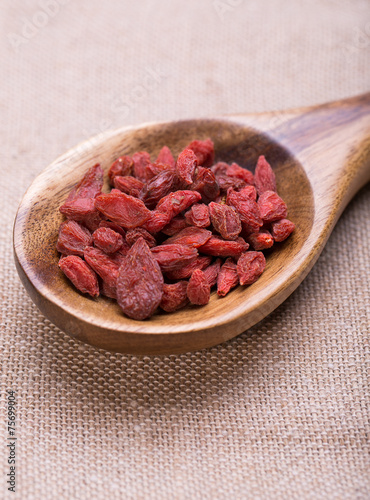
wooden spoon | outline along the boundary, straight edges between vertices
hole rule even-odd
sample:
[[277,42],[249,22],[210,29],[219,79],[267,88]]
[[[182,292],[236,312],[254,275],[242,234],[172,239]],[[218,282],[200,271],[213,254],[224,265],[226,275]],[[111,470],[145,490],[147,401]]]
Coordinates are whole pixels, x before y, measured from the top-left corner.
[[[282,112],[240,115],[219,118],[148,124],[106,132],[72,149],[50,165],[35,179],[22,200],[15,220],[14,233],[15,261],[20,278],[33,301],[51,322],[75,338],[98,347],[112,351],[139,354],[154,354],[177,353],[205,348],[228,340],[249,328],[269,314],[287,298],[303,280],[315,263],[343,209],[358,190],[370,180],[370,93],[364,95],[320,106]],[[201,307],[191,306],[172,314],[157,313],[150,320],[136,321],[125,317],[116,303],[108,298],[91,299],[76,291],[58,269],[58,254],[55,248],[59,226],[63,219],[58,210],[68,193],[90,166],[99,161],[106,170],[117,156],[145,149],[155,158],[163,145],[168,145],[176,155],[193,139],[204,139],[210,136],[215,143],[216,160],[234,161],[253,170],[259,155],[264,154],[275,170],[279,193],[288,204],[288,217],[296,224],[296,230],[286,242],[277,245],[268,257],[266,270],[257,282],[247,287],[239,286],[222,299],[214,292],[208,305]]]

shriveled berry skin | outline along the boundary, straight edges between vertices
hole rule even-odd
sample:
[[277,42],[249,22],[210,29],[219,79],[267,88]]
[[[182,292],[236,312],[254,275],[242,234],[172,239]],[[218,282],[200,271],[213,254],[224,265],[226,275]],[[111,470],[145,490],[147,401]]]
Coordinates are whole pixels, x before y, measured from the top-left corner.
[[57,244],[57,251],[65,255],[74,255],[83,256],[85,248],[92,244],[92,236],[89,230],[78,223],[78,222],[71,220],[62,223],[59,230],[59,234]]
[[239,277],[237,271],[237,266],[232,258],[227,258],[223,265],[222,265],[219,273],[217,279],[217,294],[221,297],[226,296],[232,288],[236,287],[239,283]]
[[229,189],[228,192],[226,202],[228,205],[234,207],[238,214],[240,218],[241,222],[247,224],[249,227],[251,232],[258,232],[263,223],[260,212],[260,208],[258,204],[252,199],[242,197],[236,192],[232,189]]
[[194,152],[190,149],[184,149],[179,155],[176,164],[176,172],[179,178],[183,181],[185,185],[190,186],[193,182],[195,171],[198,165],[198,161],[196,156]]
[[163,272],[170,272],[180,268],[186,265],[195,260],[198,255],[197,250],[193,247],[177,244],[167,244],[163,245],[160,245],[151,249],[152,254],[154,258],[158,263],[160,267]]
[[92,247],[86,247],[84,253],[84,259],[90,266],[102,279],[106,284],[106,288],[111,291],[109,296],[115,298],[116,292],[116,281],[117,279],[119,266],[117,262],[100,249]]
[[237,271],[239,278],[239,283],[242,285],[249,285],[255,282],[260,277],[263,272],[265,268],[266,262],[265,258],[262,252],[253,251],[249,251],[242,254],[238,260],[237,265]]
[[172,280],[180,280],[189,278],[192,274],[195,269],[199,269],[203,270],[212,263],[212,258],[208,256],[201,255],[189,263],[184,265],[178,269],[166,273],[167,277]]
[[211,231],[204,229],[192,226],[185,228],[173,236],[164,241],[164,244],[171,244],[175,243],[192,247],[197,248],[204,244],[209,240],[212,235]]
[[132,176],[116,176],[113,181],[114,187],[122,192],[134,197],[138,197],[144,185],[144,183]]
[[215,175],[210,169],[202,167],[198,167],[193,183],[190,187],[190,189],[199,193],[200,193],[202,201],[205,203],[208,203],[216,198],[220,193],[220,187],[217,180]]
[[139,198],[144,202],[147,207],[151,209],[155,208],[159,201],[165,196],[176,189],[179,183],[177,174],[174,171],[168,170],[160,173],[156,175],[145,184],[143,186],[139,194]]
[[185,214],[185,219],[188,224],[196,227],[203,228],[209,227],[211,223],[210,219],[209,210],[207,205],[203,203],[195,203]]
[[205,305],[209,302],[210,298],[210,286],[206,276],[202,270],[196,268],[193,272],[188,283],[187,288],[187,295],[190,302],[195,305]]
[[221,204],[213,202],[210,202],[208,206],[209,208],[209,212],[212,224],[215,230],[225,239],[231,240],[235,240],[239,235],[242,229],[241,222],[238,214],[234,208],[225,204]]
[[155,311],[161,302],[163,293],[163,275],[147,244],[143,238],[139,238],[131,248],[127,255],[120,266],[117,281],[117,300],[119,305],[124,313],[131,318],[137,320],[143,320],[150,317]]
[[287,219],[281,219],[271,224],[271,228],[272,236],[276,242],[281,242],[283,241],[294,231],[295,227],[294,223]]
[[126,232],[126,240],[127,244],[131,247],[139,238],[139,237],[143,237],[146,242],[150,248],[155,247],[157,244],[155,237],[153,235],[143,228],[137,227],[139,228],[132,229]]
[[221,237],[216,236],[212,236],[207,242],[198,249],[200,253],[213,256],[220,257],[238,257],[249,248],[249,244],[245,242],[244,238],[239,237],[235,240],[225,240]]
[[68,202],[80,198],[94,198],[100,194],[103,186],[103,171],[100,164],[96,164],[88,170],[79,183],[70,192],[66,201]]
[[106,227],[111,229],[120,234],[121,234],[122,237],[125,238],[126,232],[122,227],[115,223],[110,221],[104,220],[102,220],[99,225],[99,227]]
[[254,181],[254,177],[252,172],[247,169],[242,167],[235,163],[232,163],[226,170],[226,175],[232,177],[236,177],[240,179],[241,179],[248,184],[253,185]]
[[210,169],[215,175],[216,177],[219,175],[226,175],[227,168],[230,166],[228,163],[222,162],[217,162],[217,163],[213,165]]
[[200,166],[207,168],[212,166],[214,161],[215,154],[214,149],[214,145],[213,141],[209,138],[205,140],[195,140],[190,143],[187,148],[192,150],[195,154],[197,158],[198,164]]
[[169,215],[171,219],[182,212],[201,199],[201,195],[197,192],[192,191],[188,190],[179,190],[169,194],[160,200],[156,207],[156,211],[164,213]]
[[257,233],[251,233],[247,239],[248,243],[252,246],[254,250],[258,251],[267,249],[272,247],[274,242],[274,239],[268,230],[261,230]]
[[203,271],[205,275],[210,286],[211,287],[213,287],[217,282],[217,278],[220,271],[222,261],[221,258],[217,258],[212,264],[206,267]]
[[98,196],[95,200],[95,204],[96,208],[112,221],[115,222],[126,229],[131,229],[140,226],[149,219],[151,213],[141,200],[125,194],[126,193],[111,193]]
[[115,184],[114,183],[114,178],[117,176],[131,176],[133,171],[133,161],[131,157],[127,156],[121,156],[113,163],[109,169],[108,174],[109,180],[111,185]]
[[255,171],[254,180],[255,186],[259,196],[266,191],[272,191],[276,192],[276,182],[275,175],[270,165],[266,160],[264,156],[260,156],[258,159],[257,164]]
[[185,217],[181,215],[179,215],[175,217],[162,229],[162,233],[168,236],[172,236],[176,234],[183,229],[188,226],[188,223]]
[[133,153],[132,159],[133,163],[133,172],[135,177],[144,183],[148,180],[148,167],[151,163],[150,154],[144,151]]
[[287,207],[284,201],[275,192],[271,191],[266,191],[258,197],[258,205],[261,217],[264,223],[268,223],[283,219],[287,217]]
[[87,293],[93,297],[99,296],[99,287],[97,277],[94,272],[82,258],[78,256],[71,255],[60,259],[59,263],[59,267],[76,288],[83,293]]
[[228,188],[232,188],[236,190],[240,190],[246,186],[246,182],[242,179],[235,177],[221,174],[216,177],[216,178],[219,185],[220,189],[223,192],[227,192]]
[[240,199],[251,199],[254,201],[258,200],[257,199],[257,192],[255,187],[251,185],[247,185],[239,191],[238,192]]
[[123,243],[123,238],[120,234],[109,228],[100,227],[92,234],[94,244],[96,247],[108,254],[115,253],[118,249],[122,247]]
[[160,151],[156,160],[156,163],[163,164],[168,166],[173,170],[175,169],[175,165],[176,163],[171,151],[167,146],[164,146]]
[[189,300],[187,296],[187,291],[188,281],[179,281],[173,284],[164,284],[163,288],[163,292],[162,299],[160,303],[160,308],[167,312],[173,312],[178,310],[184,307],[188,304]]

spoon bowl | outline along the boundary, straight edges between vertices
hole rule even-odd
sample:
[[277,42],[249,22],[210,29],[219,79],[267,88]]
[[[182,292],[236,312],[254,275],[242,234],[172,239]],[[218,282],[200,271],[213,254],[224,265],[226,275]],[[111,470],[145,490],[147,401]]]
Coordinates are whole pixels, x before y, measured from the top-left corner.
[[[34,180],[21,202],[14,225],[14,253],[18,273],[31,298],[49,320],[76,339],[110,351],[138,354],[163,354],[184,352],[209,347],[230,339],[251,327],[271,312],[289,296],[305,277],[318,257],[340,214],[350,199],[370,179],[370,94],[317,107],[284,112],[243,115],[233,117],[149,124],[106,132],[76,147],[55,161]],[[58,269],[59,254],[56,250],[58,230],[63,218],[58,209],[72,188],[92,165],[99,162],[106,171],[117,157],[145,149],[154,159],[163,145],[168,145],[176,156],[193,139],[204,139],[209,137],[214,141],[216,161],[235,162],[253,171],[259,155],[265,155],[275,171],[278,192],[287,203],[289,219],[295,223],[297,229],[285,242],[274,245],[273,252],[268,252],[266,269],[259,280],[250,286],[236,288],[222,299],[213,291],[209,304],[201,307],[190,306],[170,314],[158,312],[148,320],[136,321],[124,316],[116,302],[103,296],[93,299],[78,292]]]

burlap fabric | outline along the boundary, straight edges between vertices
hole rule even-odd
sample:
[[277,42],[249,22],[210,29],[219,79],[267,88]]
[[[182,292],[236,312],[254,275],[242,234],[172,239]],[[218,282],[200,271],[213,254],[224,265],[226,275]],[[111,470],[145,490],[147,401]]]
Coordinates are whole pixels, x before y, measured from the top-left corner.
[[[370,499],[369,418],[369,362],[370,186],[365,187],[347,207],[316,266],[295,293],[276,311],[252,329],[229,342],[211,349],[177,356],[141,358],[104,352],[74,341],[47,321],[29,299],[17,276],[12,257],[12,224],[22,195],[35,176],[57,156],[86,138],[109,128],[141,122],[273,109],[314,104],[370,90],[370,2],[358,0],[263,0],[101,2],[97,0],[1,0],[1,151],[1,248],[1,389],[0,498],[35,500],[74,499],[154,499],[158,500],[271,499]],[[8,461],[6,403],[6,389],[16,390],[16,494],[7,490]]]

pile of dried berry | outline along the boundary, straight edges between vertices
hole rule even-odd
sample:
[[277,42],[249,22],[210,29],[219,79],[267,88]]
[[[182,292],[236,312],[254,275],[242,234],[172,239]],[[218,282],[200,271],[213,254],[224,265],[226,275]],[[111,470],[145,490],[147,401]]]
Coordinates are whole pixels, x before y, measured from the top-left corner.
[[158,307],[167,312],[173,312],[189,304],[203,305],[209,302],[211,288],[216,285],[218,295],[223,298],[235,285],[251,285],[260,277],[265,267],[265,258],[262,251],[287,238],[294,229],[294,224],[287,219],[287,206],[277,193],[274,173],[264,156],[260,156],[254,174],[235,163],[214,162],[214,146],[211,139],[202,141],[194,140],[180,153],[176,162],[168,147],[164,146],[153,164],[147,151],[118,158],[111,166],[108,173],[112,189],[109,193],[102,193],[103,171],[100,165],[93,166],[71,192],[59,211],[68,218],[60,226],[57,249],[62,255],[58,265],[77,289],[94,297],[100,294],[116,299],[125,314],[133,319],[142,320],[151,316]]

